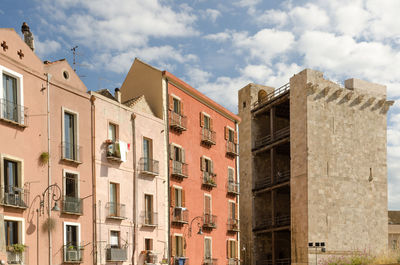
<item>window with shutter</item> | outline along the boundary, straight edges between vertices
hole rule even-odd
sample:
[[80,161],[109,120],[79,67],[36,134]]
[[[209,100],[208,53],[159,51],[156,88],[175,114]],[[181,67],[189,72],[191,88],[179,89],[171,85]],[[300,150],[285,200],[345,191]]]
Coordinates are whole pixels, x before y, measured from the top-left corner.
[[118,231],[110,231],[110,246],[113,248],[117,248],[119,247],[120,239],[120,232]]
[[207,238],[206,236],[204,243],[204,256],[205,254],[204,258],[207,260],[212,258],[211,247],[211,238]]

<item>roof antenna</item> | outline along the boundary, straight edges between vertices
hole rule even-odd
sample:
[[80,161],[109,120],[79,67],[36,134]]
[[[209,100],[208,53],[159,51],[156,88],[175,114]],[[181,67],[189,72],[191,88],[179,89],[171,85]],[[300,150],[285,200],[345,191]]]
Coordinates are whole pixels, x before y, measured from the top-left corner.
[[75,47],[71,48],[71,50],[73,53],[73,69],[75,73],[76,71],[76,49],[79,47],[77,46],[73,46]]

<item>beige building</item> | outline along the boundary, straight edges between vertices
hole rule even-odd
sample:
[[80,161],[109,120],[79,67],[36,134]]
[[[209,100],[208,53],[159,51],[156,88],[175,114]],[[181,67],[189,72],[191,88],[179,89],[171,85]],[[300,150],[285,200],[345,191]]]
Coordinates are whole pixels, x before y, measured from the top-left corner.
[[400,248],[400,211],[388,211],[388,243],[389,249],[391,249],[396,250]]
[[[386,87],[356,79],[345,80],[345,87],[325,79],[321,72],[306,69],[292,77],[289,83],[277,89],[253,84],[249,84],[239,91],[239,115],[242,121],[239,127],[240,143],[240,160],[241,204],[240,208],[242,261],[246,264],[312,264],[331,255],[345,255],[355,250],[370,249],[377,252],[386,249],[388,240],[386,144],[386,114],[393,101],[386,101]],[[310,242],[314,246],[319,243],[325,247],[309,247]]]

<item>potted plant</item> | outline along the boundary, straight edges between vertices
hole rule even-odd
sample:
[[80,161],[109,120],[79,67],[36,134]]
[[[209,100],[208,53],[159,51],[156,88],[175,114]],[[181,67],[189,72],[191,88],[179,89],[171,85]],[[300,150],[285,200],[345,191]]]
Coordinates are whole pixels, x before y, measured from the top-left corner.
[[42,165],[44,165],[48,163],[49,159],[49,153],[47,152],[42,152],[39,157],[39,160]]
[[18,244],[14,244],[10,246],[7,246],[7,251],[15,253],[23,253],[25,250],[26,246],[23,244],[16,243]]

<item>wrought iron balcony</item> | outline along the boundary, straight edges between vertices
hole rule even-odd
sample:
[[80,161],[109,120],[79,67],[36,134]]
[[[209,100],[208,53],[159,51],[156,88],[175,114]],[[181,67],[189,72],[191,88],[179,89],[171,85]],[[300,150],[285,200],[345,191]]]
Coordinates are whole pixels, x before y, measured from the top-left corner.
[[208,214],[204,214],[203,219],[203,227],[206,228],[216,228],[217,226],[217,217],[216,215]]
[[211,258],[211,257],[209,258],[204,258],[203,263],[205,265],[217,265],[218,263],[217,261],[219,260],[215,258]]
[[184,163],[179,161],[171,160],[170,167],[171,176],[181,179],[183,178],[187,178],[188,176],[188,165]]
[[154,212],[143,211],[141,215],[142,215],[143,218],[142,223],[143,226],[147,226],[154,227],[158,225],[158,213]]
[[176,265],[180,265],[184,264],[185,265],[189,265],[189,258],[187,257],[174,257],[174,259],[173,264]]
[[261,98],[252,105],[252,107],[251,111],[253,112],[261,108],[267,104],[267,103],[272,101],[284,95],[289,92],[290,88],[290,83],[288,83],[276,89],[265,96],[266,97]]
[[127,261],[127,248],[123,248],[111,246],[108,246],[106,250],[106,261],[117,262]]
[[28,110],[26,107],[19,105],[15,103],[2,98],[0,100],[0,119],[10,123],[18,125],[18,126],[27,127],[28,123]]
[[202,143],[206,144],[207,145],[215,145],[216,143],[216,134],[215,132],[210,130],[211,129],[202,128],[201,131],[201,139]]
[[285,170],[287,171],[278,171],[275,175],[273,182],[270,176],[267,176],[263,178],[257,179],[255,183],[255,187],[254,187],[253,191],[256,191],[273,186],[274,185],[280,184],[286,182],[290,180],[290,170]]
[[158,258],[157,254],[150,252],[152,251],[147,251],[145,258],[144,264],[147,265],[154,265],[158,263]]
[[239,187],[239,183],[231,181],[228,181],[227,186],[227,193],[233,195],[238,195],[240,192]]
[[159,161],[144,157],[142,157],[139,162],[140,170],[141,174],[143,174],[155,176],[159,174]]
[[230,232],[239,232],[240,230],[239,223],[239,219],[235,218],[229,218],[227,224],[227,230]]
[[29,203],[28,199],[29,197],[29,192],[28,190],[21,187],[13,186],[1,186],[0,199],[1,204],[12,207],[23,208],[27,208]]
[[107,214],[107,218],[114,219],[126,219],[125,214],[125,204],[116,203],[112,202],[108,202],[106,205]]
[[63,250],[64,248],[64,263],[82,263],[83,261],[83,247],[80,246],[64,245]]
[[113,161],[121,162],[121,155],[118,141],[114,142],[110,140],[106,140],[107,148],[106,156],[108,160]]
[[215,187],[217,186],[216,181],[216,174],[210,172],[204,171],[203,172],[203,178],[202,176],[203,182],[201,183],[205,186],[210,188]]
[[187,129],[187,117],[173,111],[169,111],[169,124],[172,129],[179,131],[186,131]]
[[63,200],[62,209],[63,213],[77,214],[80,215],[83,213],[83,202],[81,198],[65,196],[64,195]]
[[62,155],[62,159],[68,161],[76,163],[82,163],[81,158],[82,147],[75,144],[76,143],[62,142],[61,147]]
[[178,207],[174,207],[173,210],[171,222],[172,220],[172,223],[181,224],[187,224],[188,222],[189,217],[188,219],[189,212],[186,208]]
[[235,142],[227,141],[226,144],[226,153],[229,155],[233,156],[237,156],[238,154],[237,144],[233,143]]
[[26,245],[23,252],[19,252],[15,250],[13,246],[7,246],[7,252],[6,250],[7,258],[7,264],[18,264],[29,265],[29,249]]
[[254,151],[261,148],[262,147],[272,144],[272,143],[282,139],[289,136],[290,134],[290,127],[288,126],[284,128],[278,130],[273,133],[273,137],[271,137],[271,134],[268,134],[268,135],[256,138],[254,145],[253,151]]

